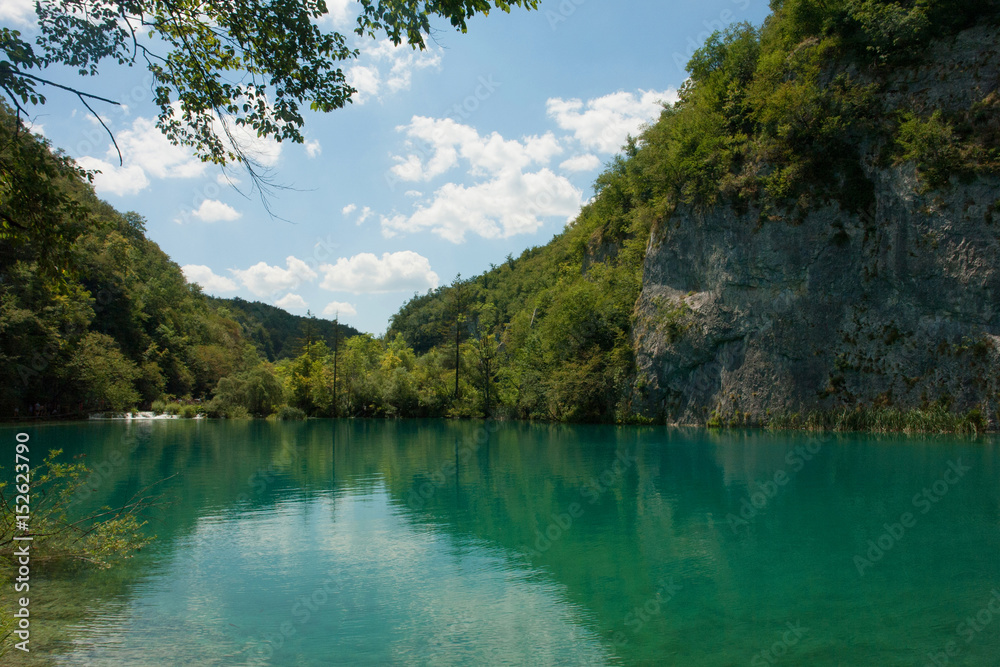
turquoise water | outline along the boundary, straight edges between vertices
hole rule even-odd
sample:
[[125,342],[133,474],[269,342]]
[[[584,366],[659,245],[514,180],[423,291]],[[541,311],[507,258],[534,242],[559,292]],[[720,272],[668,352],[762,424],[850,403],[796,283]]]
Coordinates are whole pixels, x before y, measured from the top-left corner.
[[[32,656],[7,656],[11,664],[106,665],[845,665],[999,665],[1000,653],[1000,449],[995,439],[840,436],[636,428],[438,422],[251,422],[173,421],[39,426],[29,429],[35,458],[45,446],[83,455],[95,472],[84,506],[111,504],[164,477],[162,506],[149,517],[157,542],[116,571],[39,581],[32,603],[37,640]],[[2,427],[0,435],[13,443],[13,428]]]

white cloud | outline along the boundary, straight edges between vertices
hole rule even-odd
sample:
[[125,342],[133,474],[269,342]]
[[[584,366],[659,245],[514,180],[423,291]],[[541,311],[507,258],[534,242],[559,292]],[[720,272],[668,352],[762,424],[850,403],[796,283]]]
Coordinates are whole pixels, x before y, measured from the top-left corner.
[[35,11],[35,0],[4,0],[0,5],[0,21],[13,23],[23,26],[28,26],[33,24],[38,20]]
[[201,204],[198,209],[191,211],[190,215],[195,217],[205,222],[232,221],[239,219],[243,215],[230,206],[218,200],[206,199]]
[[[457,163],[457,155],[452,150],[448,159],[444,161],[438,160],[437,166],[428,165],[426,171],[420,156],[413,154],[406,156],[392,156],[396,163],[390,170],[398,179],[406,181],[429,180],[435,176],[443,173],[452,167]],[[443,151],[435,152],[435,157],[441,156]]]
[[189,283],[195,283],[201,286],[206,291],[215,293],[236,291],[237,287],[236,283],[229,278],[215,274],[208,266],[202,265],[186,265],[180,268],[182,272]]
[[[138,165],[145,172],[157,178],[189,178],[201,176],[206,170],[207,164],[194,157],[190,148],[174,145],[165,137],[155,125],[155,120],[139,117],[134,120],[132,126],[118,134],[117,139],[122,154],[128,165]],[[118,156],[113,147],[109,147],[108,156]]]
[[242,181],[228,173],[221,173],[216,176],[216,182],[221,185],[228,185],[232,186],[239,185]]
[[564,100],[560,98],[550,98],[547,102],[547,114],[555,120],[559,127],[572,132],[574,136],[584,147],[608,154],[618,152],[629,134],[636,135],[644,124],[656,120],[661,110],[661,102],[677,102],[677,90],[669,89],[665,91],[641,91],[637,94],[622,91],[584,102],[578,99]]
[[262,261],[244,270],[230,270],[239,281],[251,292],[257,296],[264,297],[280,291],[294,289],[304,282],[309,282],[317,278],[318,274],[314,271],[303,261],[293,256],[288,256],[286,260],[286,268],[271,266]]
[[280,299],[274,302],[275,305],[285,310],[294,309],[302,310],[308,307],[307,303],[301,295],[289,293]]
[[109,117],[102,115],[86,114],[85,119],[95,126],[105,127],[111,125],[113,121]]
[[357,315],[356,307],[352,304],[346,302],[332,301],[323,309],[322,314],[329,317],[344,316],[353,316]]
[[463,145],[460,150],[461,155],[469,161],[474,173],[494,173],[504,170],[519,170],[533,163],[544,165],[548,163],[552,157],[561,153],[563,149],[553,134],[549,133],[542,136],[525,137],[523,143],[515,140],[504,140],[502,136],[495,132],[490,136],[470,145]]
[[398,46],[393,45],[387,38],[374,43],[365,43],[360,50],[359,64],[352,67],[346,73],[347,82],[358,91],[353,99],[357,104],[364,104],[370,97],[379,97],[383,90],[392,93],[411,88],[413,71],[430,68],[439,68],[441,64],[441,51],[432,46],[424,50],[414,50],[405,41]]
[[411,153],[406,156],[394,156],[395,164],[390,171],[402,181],[428,181],[450,170],[459,163],[460,158],[468,161],[472,173],[476,175],[499,172],[503,170],[519,170],[533,163],[544,165],[563,150],[555,136],[551,132],[541,136],[524,137],[522,141],[507,140],[495,132],[483,138],[473,127],[458,123],[450,118],[442,119],[414,116],[409,125],[397,127],[397,131],[405,131],[410,147],[417,141],[428,147],[429,156]]
[[437,287],[439,279],[437,274],[431,270],[429,259],[412,251],[403,251],[394,253],[384,253],[380,259],[371,253],[362,253],[349,258],[339,258],[335,265],[325,264],[319,268],[325,273],[320,287],[328,290],[356,293],[381,293],[399,291],[421,291],[431,288]]
[[336,27],[346,27],[354,17],[357,3],[356,0],[327,0],[326,4],[328,12],[321,20],[321,23],[328,23]]
[[370,97],[377,95],[380,88],[381,82],[378,67],[357,65],[349,69],[346,75],[346,82],[358,91],[353,96],[354,102],[360,105],[364,104]]
[[[195,157],[189,147],[174,145],[160,132],[152,118],[139,117],[134,119],[130,127],[118,133],[116,139],[125,163],[123,167],[113,167],[108,160],[118,160],[118,151],[109,144],[105,160],[89,156],[80,157],[77,162],[86,168],[102,169],[103,177],[94,180],[98,191],[133,194],[149,186],[149,176],[160,178],[196,178],[205,174],[208,164]],[[281,145],[269,138],[259,138],[253,129],[216,119],[212,128],[223,140],[224,145],[231,146],[228,136],[232,137],[249,159],[264,167],[274,166],[280,158]],[[239,184],[239,179],[218,173],[215,180],[221,184]],[[92,122],[98,122],[95,116],[86,116]]]
[[306,141],[304,145],[307,153],[308,157],[313,158],[318,157],[321,153],[321,146],[319,140],[314,140],[310,141]]
[[[361,225],[370,218],[373,213],[372,209],[366,205],[361,211],[356,220],[356,224],[360,226]],[[351,216],[358,208],[356,204],[352,203],[345,206],[342,210],[342,212],[345,217]]]
[[560,164],[560,168],[566,171],[576,172],[583,171],[590,171],[598,168],[601,163],[598,157],[592,154],[584,154],[575,156],[566,160]]
[[[399,232],[430,230],[450,241],[460,243],[470,231],[486,238],[504,238],[519,234],[536,232],[548,216],[574,217],[583,203],[583,194],[564,177],[554,174],[547,166],[553,157],[564,151],[559,141],[551,132],[510,141],[495,132],[483,137],[473,128],[449,119],[437,119],[415,116],[408,125],[396,128],[406,134],[411,151],[418,142],[428,149],[394,157],[393,176],[404,181],[428,181],[460,165],[465,166],[468,175],[479,182],[467,185],[453,182],[443,185],[426,201],[417,203],[411,215],[382,216],[381,222],[384,236],[392,236]],[[534,171],[526,171],[533,167],[542,167]]]
[[382,217],[383,233],[390,237],[398,232],[414,232],[428,229],[454,243],[464,242],[466,232],[473,232],[485,238],[505,238],[518,234],[533,234],[543,224],[542,217],[559,216],[569,219],[577,215],[583,203],[583,193],[562,176],[558,176],[547,168],[535,173],[522,173],[518,171],[505,171],[489,181],[471,186],[448,183],[437,190],[429,204],[420,206],[409,216]]
[[134,195],[149,186],[149,180],[141,167],[132,164],[121,167],[93,157],[86,156],[76,159],[77,164],[83,169],[101,171],[94,176],[93,186],[98,193],[112,193],[119,196]]
[[388,65],[388,73],[386,81],[386,86],[390,92],[409,89],[413,71],[431,68],[439,68],[441,64],[441,51],[432,47],[422,50],[415,50],[405,42],[397,46],[387,39],[377,42],[374,46],[362,51],[362,56],[367,56],[379,63],[384,63]]

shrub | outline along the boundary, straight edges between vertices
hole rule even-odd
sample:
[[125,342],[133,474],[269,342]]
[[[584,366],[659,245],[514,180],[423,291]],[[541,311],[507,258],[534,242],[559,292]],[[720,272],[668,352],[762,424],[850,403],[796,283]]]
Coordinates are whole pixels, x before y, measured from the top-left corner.
[[203,404],[201,411],[202,413],[211,418],[226,418],[226,406],[216,399],[214,397],[213,399]]
[[225,418],[230,419],[241,420],[252,419],[252,416],[246,408],[242,406],[233,406],[224,411]]
[[166,408],[166,403],[161,400],[154,400],[151,405],[151,409],[154,414],[161,414],[165,412]]
[[182,407],[180,403],[172,402],[166,405],[165,412],[170,415],[176,415],[180,414]]
[[926,3],[916,3],[911,7],[906,7],[896,2],[887,2],[883,0],[855,0],[851,3],[850,12],[863,32],[863,38],[868,52],[876,57],[879,62],[884,62],[914,57],[919,49],[933,33],[933,28],[927,14]]
[[277,412],[277,420],[304,420],[306,416],[305,412],[301,409],[285,405],[280,408]]
[[[140,491],[110,512],[107,508],[84,512],[82,517],[77,505],[90,496],[93,473],[83,464],[77,461],[61,462],[56,460],[63,450],[53,450],[32,469],[31,534],[32,568],[81,567],[108,568],[123,559],[127,559],[150,542],[152,538],[145,534],[142,513],[152,505],[148,496]],[[0,582],[6,589],[23,563],[18,562],[11,544],[15,544],[15,534],[22,533],[16,528],[14,511],[0,512],[0,544],[8,545],[0,554]],[[11,650],[13,617],[5,604],[0,606],[0,657]],[[6,489],[7,483],[0,481],[0,506],[7,508],[14,506],[16,488]],[[8,471],[1,471],[0,479],[6,478]]]
[[180,417],[189,419],[197,416],[198,412],[197,406],[191,404],[187,404],[180,407],[180,411],[179,413]]
[[939,189],[947,185],[951,175],[958,172],[963,165],[952,126],[944,119],[942,113],[938,110],[925,120],[917,117],[910,111],[903,115],[897,140],[897,163],[912,161],[916,162],[919,173],[928,189]]
[[974,436],[986,431],[990,425],[981,409],[974,408],[966,412],[951,412],[945,404],[939,402],[924,408],[904,410],[892,407],[859,406],[825,411],[814,411],[802,416],[797,414],[774,417],[768,421],[767,427],[774,430],[797,429],[844,432],[907,433],[950,433]]

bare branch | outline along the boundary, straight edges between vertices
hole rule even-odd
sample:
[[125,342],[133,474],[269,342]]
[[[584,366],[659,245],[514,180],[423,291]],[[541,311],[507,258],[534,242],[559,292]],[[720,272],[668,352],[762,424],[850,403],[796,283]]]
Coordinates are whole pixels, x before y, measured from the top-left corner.
[[117,106],[121,106],[119,102],[82,91],[76,89],[71,87],[56,83],[52,81],[12,68],[11,71],[20,76],[37,81],[45,85],[49,85],[72,93],[78,96],[97,100]]
[[93,109],[83,96],[77,95],[86,108],[92,113],[108,134],[118,154],[120,166],[123,166],[123,159],[121,151],[113,134],[99,114]]

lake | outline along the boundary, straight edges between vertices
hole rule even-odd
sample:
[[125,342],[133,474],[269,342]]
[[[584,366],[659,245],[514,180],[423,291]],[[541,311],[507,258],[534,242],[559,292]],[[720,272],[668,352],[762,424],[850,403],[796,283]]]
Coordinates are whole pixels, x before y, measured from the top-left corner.
[[[440,421],[236,422],[200,420],[39,425],[28,428],[35,462],[45,448],[62,447],[67,456],[81,454],[95,472],[81,505],[119,504],[137,490],[163,478],[161,505],[148,517],[157,541],[115,570],[32,581],[33,653],[8,656],[12,664],[105,665],[814,665],[1000,665],[1000,450],[996,437],[970,439]],[[13,445],[2,465],[8,478],[13,468]],[[8,424],[0,430],[10,444],[16,430]]]

